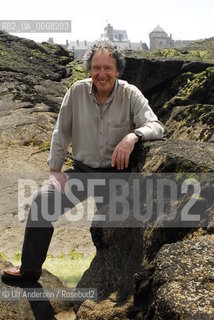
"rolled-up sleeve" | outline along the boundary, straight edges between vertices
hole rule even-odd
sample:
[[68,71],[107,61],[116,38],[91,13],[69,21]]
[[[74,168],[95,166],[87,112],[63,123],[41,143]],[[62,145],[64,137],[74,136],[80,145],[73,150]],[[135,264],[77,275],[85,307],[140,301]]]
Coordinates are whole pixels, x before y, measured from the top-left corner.
[[143,133],[145,140],[150,140],[161,139],[163,138],[164,130],[163,124],[159,121],[157,117],[154,113],[149,105],[148,101],[141,92],[137,89],[136,88],[132,101],[132,105],[133,119],[134,127],[138,129]]
[[71,141],[72,125],[72,98],[71,89],[69,89],[66,94],[62,102],[57,120],[52,136],[51,144],[50,153],[47,163],[51,170],[51,168],[55,168],[61,170],[61,169],[63,165],[66,153],[68,146]]

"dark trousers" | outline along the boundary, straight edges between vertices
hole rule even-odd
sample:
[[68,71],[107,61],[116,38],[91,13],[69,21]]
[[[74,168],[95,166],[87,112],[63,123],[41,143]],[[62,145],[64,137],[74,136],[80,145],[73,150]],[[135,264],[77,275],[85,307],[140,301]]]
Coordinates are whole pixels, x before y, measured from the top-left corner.
[[[24,240],[22,250],[21,267],[21,271],[37,271],[41,269],[46,257],[50,242],[54,231],[53,222],[57,220],[59,216],[75,205],[64,195],[56,190],[53,185],[50,184],[38,190],[40,191],[34,196],[28,217],[25,232]],[[86,190],[87,176],[83,173],[90,173],[94,174],[103,173],[113,173],[118,172],[116,168],[105,168],[93,169],[77,161],[74,161],[74,167],[66,172],[71,178],[80,175],[83,179],[84,190]],[[82,191],[78,193],[78,198],[81,202],[89,195],[84,191]],[[108,193],[106,193],[106,197],[104,197],[104,203],[108,202]],[[129,168],[122,171],[124,172],[130,172]],[[103,205],[97,204],[98,209]],[[45,217],[48,212],[48,219]],[[48,206],[44,207],[44,202]],[[60,202],[56,200],[60,198]]]

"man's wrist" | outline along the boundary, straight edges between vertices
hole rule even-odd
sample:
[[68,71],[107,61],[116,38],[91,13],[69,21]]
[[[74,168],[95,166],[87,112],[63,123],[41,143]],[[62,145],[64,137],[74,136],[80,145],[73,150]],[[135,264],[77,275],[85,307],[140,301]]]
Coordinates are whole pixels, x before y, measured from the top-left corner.
[[135,134],[133,131],[132,133],[135,145],[139,140],[139,139]]
[[136,129],[132,131],[136,138],[136,142],[135,143],[139,142],[143,140],[144,140],[144,136],[142,132],[140,130]]

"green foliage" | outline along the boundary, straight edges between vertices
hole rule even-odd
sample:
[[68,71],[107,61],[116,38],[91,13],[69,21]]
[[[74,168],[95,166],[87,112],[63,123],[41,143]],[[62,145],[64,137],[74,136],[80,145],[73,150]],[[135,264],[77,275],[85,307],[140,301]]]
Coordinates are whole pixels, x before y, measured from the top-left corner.
[[74,250],[72,251],[70,251],[68,255],[69,258],[73,260],[83,259],[84,257],[84,255],[83,254],[78,252]]
[[63,254],[59,256],[55,257],[51,256],[48,256],[44,264],[44,268],[45,268],[49,271],[54,274],[62,281],[64,285],[73,286],[81,279],[82,275],[89,267],[91,262],[94,257],[94,255],[85,257],[84,255],[76,251],[72,251],[67,254]]
[[181,89],[179,93],[180,95],[188,97],[194,93],[194,91],[200,89],[198,88],[203,88],[205,83],[207,79],[208,73],[210,71],[206,70],[198,74],[194,75],[192,79],[187,79],[187,82],[185,86]]
[[7,256],[4,252],[0,252],[0,257],[2,260],[6,260],[7,262],[8,258]]
[[168,48],[170,49],[166,49],[160,50],[160,55],[163,57],[175,57],[182,56],[182,53],[178,50],[174,48]]
[[69,89],[76,81],[81,80],[82,80],[89,77],[89,75],[82,61],[78,60],[75,60],[71,62],[66,66],[69,67],[72,69],[72,73],[71,80],[68,86]]
[[191,61],[202,61],[207,62],[214,63],[214,38],[209,38],[211,39],[207,39],[200,41],[196,41],[184,48],[174,49],[176,48],[169,48],[158,50],[149,50],[135,51],[127,50],[125,54],[126,54],[127,57],[138,57],[152,59],[161,59],[159,58],[166,59],[164,58],[171,59]]
[[72,153],[68,151],[67,150],[65,159],[64,164],[69,167],[72,167],[73,163]]
[[[46,269],[55,275],[62,281],[64,285],[73,286],[81,279],[82,275],[89,267],[91,262],[94,257],[94,255],[89,256],[85,256],[81,253],[73,250],[66,254],[64,253],[60,255],[55,257],[51,254],[47,256],[46,260],[42,268]],[[11,262],[15,265],[20,265],[21,259],[21,252],[18,252],[13,255]],[[10,259],[4,254],[6,253],[1,252],[0,255],[1,258],[8,261]]]
[[171,101],[167,101],[162,108],[162,109],[164,112],[164,114],[169,113],[174,107],[174,105]]
[[45,141],[34,139],[29,139],[31,140],[24,141],[24,146],[28,146],[39,147],[39,151],[42,152],[51,150],[50,149],[50,141]]
[[14,253],[13,258],[14,261],[20,262],[21,260],[21,251],[18,251],[20,252]]
[[203,51],[199,51],[200,58],[203,60],[205,60],[211,58],[211,56],[210,52],[206,50],[201,50]]

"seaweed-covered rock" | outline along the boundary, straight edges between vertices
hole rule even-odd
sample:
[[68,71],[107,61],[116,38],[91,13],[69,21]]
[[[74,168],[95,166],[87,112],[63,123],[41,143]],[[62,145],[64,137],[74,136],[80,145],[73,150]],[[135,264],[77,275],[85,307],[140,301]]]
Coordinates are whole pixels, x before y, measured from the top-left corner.
[[9,34],[1,31],[0,34],[0,44],[1,54],[0,71],[7,71],[29,75],[29,74],[34,76],[55,81],[58,81],[66,76],[66,64],[73,60],[73,54],[68,51],[64,49],[59,45],[45,43],[41,44],[37,43],[32,40],[16,37]]
[[213,112],[214,98],[213,94],[214,80],[214,68],[213,70],[214,61],[213,38],[203,41],[197,42],[191,46],[184,49],[166,49],[137,54],[134,56],[129,54],[126,59],[127,65],[122,78],[136,85],[145,95],[149,100],[151,106],[165,125],[165,131],[166,137],[182,140],[208,141],[213,142]]

